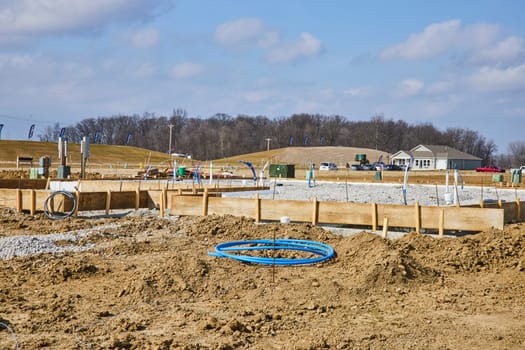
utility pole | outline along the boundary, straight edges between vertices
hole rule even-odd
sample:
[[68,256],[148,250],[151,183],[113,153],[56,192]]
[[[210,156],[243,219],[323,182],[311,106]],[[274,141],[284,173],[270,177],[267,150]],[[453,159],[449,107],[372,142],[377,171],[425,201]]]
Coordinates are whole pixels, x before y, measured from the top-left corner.
[[271,138],[266,138],[267,144],[267,151],[271,150],[270,149],[270,144]]
[[167,125],[169,126],[169,153],[171,156],[172,152],[172,128],[175,126],[172,124]]

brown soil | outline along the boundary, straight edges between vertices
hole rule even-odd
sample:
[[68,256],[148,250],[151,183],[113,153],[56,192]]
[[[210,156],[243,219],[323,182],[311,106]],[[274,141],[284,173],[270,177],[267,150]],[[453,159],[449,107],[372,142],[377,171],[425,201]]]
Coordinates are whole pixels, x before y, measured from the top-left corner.
[[[93,218],[83,217],[52,221],[41,215],[31,216],[2,209],[0,236],[46,234],[108,225],[77,244],[95,243],[97,247],[84,253],[46,254],[0,261],[0,322],[10,328],[0,327],[0,349],[15,349],[14,333],[21,349],[395,349],[521,349],[525,347],[525,224],[507,226],[505,231],[486,232],[466,237],[436,239],[423,235],[410,234],[396,241],[387,241],[374,234],[364,232],[345,238],[311,225],[281,224],[257,225],[246,219],[233,217],[186,217],[175,220],[148,215],[113,218]],[[283,267],[242,263],[236,260],[209,256],[216,244],[227,241],[274,237],[308,239],[330,244],[337,253],[336,257],[321,264]]]

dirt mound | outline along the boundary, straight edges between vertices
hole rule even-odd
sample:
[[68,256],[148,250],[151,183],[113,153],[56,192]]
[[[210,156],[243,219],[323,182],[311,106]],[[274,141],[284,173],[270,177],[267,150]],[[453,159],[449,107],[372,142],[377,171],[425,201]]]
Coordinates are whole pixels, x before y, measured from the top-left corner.
[[410,234],[403,237],[395,243],[400,249],[410,251],[412,256],[423,264],[437,270],[470,273],[482,271],[496,272],[507,268],[525,271],[525,232],[522,224],[509,225],[505,231],[496,230],[484,232],[479,234],[455,238],[448,238],[437,240],[425,235]]
[[[363,232],[346,238],[307,224],[255,224],[249,219],[230,216],[182,217],[176,220],[144,214],[119,218],[76,218],[54,221],[41,217],[3,211],[0,236],[93,230],[77,244],[95,244],[90,251],[28,256],[0,261],[0,321],[15,332],[21,348],[80,349],[347,349],[358,348],[381,349],[416,348],[440,349],[449,348],[520,348],[524,342],[525,310],[521,299],[525,291],[525,275],[518,264],[523,257],[525,226],[513,225],[503,232],[487,232],[474,236],[437,240],[424,235],[410,234],[396,241],[387,241],[374,234]],[[336,251],[336,257],[321,264],[279,267],[244,263],[232,259],[212,257],[208,253],[220,242],[274,237],[314,240],[331,245]],[[0,329],[0,348],[14,348],[14,341],[9,331]]]

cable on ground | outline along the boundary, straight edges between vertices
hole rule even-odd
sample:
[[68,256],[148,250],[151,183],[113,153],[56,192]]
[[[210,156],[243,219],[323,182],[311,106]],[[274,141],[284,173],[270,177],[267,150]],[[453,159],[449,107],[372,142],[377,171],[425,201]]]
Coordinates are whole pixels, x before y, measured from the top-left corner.
[[15,349],[18,349],[19,347],[18,339],[17,338],[15,333],[6,323],[2,322],[0,322],[0,327],[4,327],[6,329],[10,332],[12,337],[13,337],[15,344]]
[[[60,190],[61,191],[56,191],[50,194],[46,199],[44,203],[44,213],[48,218],[56,220],[60,219],[64,219],[71,216],[75,213],[77,207],[77,203],[76,196],[72,193],[68,191]],[[60,194],[71,199],[73,203],[72,209],[67,212],[60,212],[53,210],[55,209],[50,209],[50,204],[53,200],[55,196]]]
[[[251,240],[227,242],[216,245],[215,251],[207,253],[211,256],[231,258],[242,262],[273,265],[296,265],[318,263],[332,258],[335,254],[334,249],[329,245],[322,243],[308,240],[286,239],[277,239],[275,240]],[[266,250],[286,250],[299,251],[314,254],[314,257],[304,258],[292,258],[270,257],[239,254],[244,251],[252,252],[257,251],[264,251]]]

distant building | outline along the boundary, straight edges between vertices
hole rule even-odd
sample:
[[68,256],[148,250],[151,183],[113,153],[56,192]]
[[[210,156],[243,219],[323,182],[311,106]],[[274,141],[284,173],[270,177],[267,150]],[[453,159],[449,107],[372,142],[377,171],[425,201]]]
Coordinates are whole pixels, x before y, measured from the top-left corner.
[[480,158],[447,146],[437,145],[422,145],[422,144],[413,148],[409,151],[399,151],[392,155],[391,162],[400,166],[405,166],[409,164],[412,158],[412,170],[441,170],[448,169],[473,170],[481,166],[482,159]]

